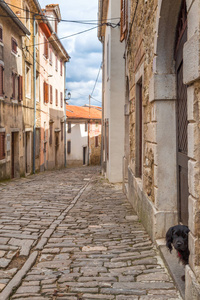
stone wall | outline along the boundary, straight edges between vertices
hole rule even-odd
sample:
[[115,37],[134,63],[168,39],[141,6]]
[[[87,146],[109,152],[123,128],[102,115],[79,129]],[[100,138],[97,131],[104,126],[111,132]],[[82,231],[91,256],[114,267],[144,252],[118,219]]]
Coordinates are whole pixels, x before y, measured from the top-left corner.
[[[150,0],[143,6],[143,2],[139,2],[136,12],[127,48],[127,62],[129,73],[128,75],[129,79],[130,110],[129,124],[130,134],[130,166],[133,174],[135,174],[136,162],[136,149],[138,146],[135,138],[136,124],[136,88],[137,80],[142,79],[142,102],[143,135],[144,139],[143,148],[143,190],[154,203],[154,162],[155,164],[154,156],[155,134],[156,124],[154,116],[153,104],[149,102],[149,82],[152,75],[154,54],[154,42],[156,11],[157,6],[156,1]],[[131,21],[135,11],[135,2],[131,1]]]

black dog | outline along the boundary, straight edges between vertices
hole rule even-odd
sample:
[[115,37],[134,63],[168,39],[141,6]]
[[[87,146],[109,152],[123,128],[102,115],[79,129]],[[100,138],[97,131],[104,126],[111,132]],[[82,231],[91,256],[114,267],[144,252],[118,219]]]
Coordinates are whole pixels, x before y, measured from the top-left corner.
[[170,251],[171,253],[172,249],[172,245],[176,250],[181,262],[185,265],[188,264],[189,259],[189,255],[190,253],[188,247],[188,235],[189,231],[190,231],[188,227],[184,225],[175,225],[177,226],[170,227],[167,232],[166,235],[166,245]]

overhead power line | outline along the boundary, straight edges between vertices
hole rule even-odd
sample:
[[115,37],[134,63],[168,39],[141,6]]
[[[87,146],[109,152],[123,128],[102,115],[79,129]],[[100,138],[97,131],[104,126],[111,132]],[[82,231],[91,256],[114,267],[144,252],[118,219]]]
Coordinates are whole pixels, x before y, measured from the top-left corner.
[[93,94],[96,87],[97,82],[99,77],[102,66],[102,62],[101,62],[97,76],[93,89],[91,95],[90,96],[91,98]]
[[[99,24],[98,20],[71,20],[62,19],[59,21],[63,22],[76,23],[82,24],[91,25]],[[27,9],[22,8],[12,4],[8,3],[4,1],[4,3],[5,3],[9,6],[16,8],[23,11],[27,11]],[[120,17],[116,17],[114,18],[106,19],[102,19],[103,22],[106,22],[114,20],[120,20]],[[42,16],[47,18],[48,19],[53,20],[57,20],[57,19],[51,16],[48,16],[41,14],[41,18]],[[33,14],[37,14],[39,12],[31,11],[29,9],[29,13]],[[113,25],[113,26],[117,24],[113,23],[109,23]],[[20,17],[18,17],[24,19],[26,18]],[[28,18],[31,19],[33,18]]]

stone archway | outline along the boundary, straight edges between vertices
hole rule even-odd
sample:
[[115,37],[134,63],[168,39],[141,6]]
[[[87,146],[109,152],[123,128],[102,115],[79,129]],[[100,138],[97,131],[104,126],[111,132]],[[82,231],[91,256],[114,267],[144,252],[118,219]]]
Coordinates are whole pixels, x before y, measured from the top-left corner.
[[158,0],[158,6],[156,24],[156,31],[154,47],[154,54],[153,75],[150,82],[149,93],[149,99],[153,104],[157,122],[155,151],[157,170],[154,180],[157,182],[157,195],[155,201],[155,205],[156,213],[154,213],[155,217],[155,238],[159,238],[164,237],[168,228],[178,222],[177,195],[177,166],[176,143],[176,77],[175,72],[174,49],[177,22],[182,0],[172,1],[174,0]]

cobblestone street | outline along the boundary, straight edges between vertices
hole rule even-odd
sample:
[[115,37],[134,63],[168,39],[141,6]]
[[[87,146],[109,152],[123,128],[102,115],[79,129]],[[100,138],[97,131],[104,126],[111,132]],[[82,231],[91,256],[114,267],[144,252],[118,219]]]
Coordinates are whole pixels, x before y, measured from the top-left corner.
[[79,300],[86,299],[146,300],[153,299],[181,299],[170,277],[158,252],[151,242],[148,236],[122,191],[120,185],[109,184],[100,174],[100,169],[95,167],[84,167],[67,169],[35,175],[9,182],[0,183],[0,299],[26,299],[31,300],[54,299]]

